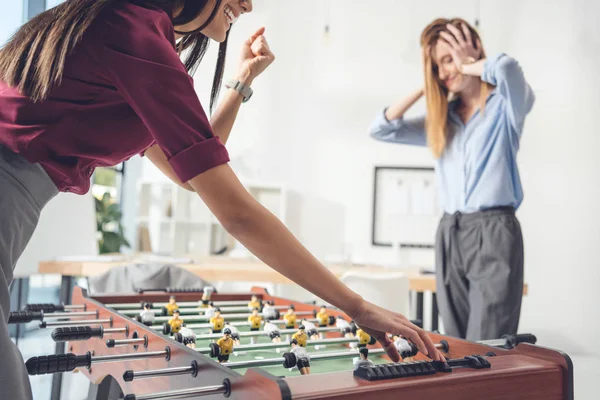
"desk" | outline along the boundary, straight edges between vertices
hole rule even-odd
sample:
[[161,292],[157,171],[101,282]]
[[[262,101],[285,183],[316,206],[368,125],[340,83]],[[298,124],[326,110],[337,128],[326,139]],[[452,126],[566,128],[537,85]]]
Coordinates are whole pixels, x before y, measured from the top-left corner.
[[[294,283],[287,278],[258,260],[238,259],[214,256],[195,259],[180,263],[173,263],[165,259],[165,263],[174,264],[195,274],[210,282],[225,281],[250,282],[267,282],[277,284],[289,284]],[[423,273],[416,269],[409,270],[370,265],[350,265],[328,264],[327,267],[338,277],[349,271],[365,271],[373,274],[403,271],[409,276],[409,291],[417,293],[417,313],[416,318],[423,321],[423,293],[431,292],[433,296],[431,330],[434,331],[438,329],[438,315],[436,297],[436,280],[434,275]],[[73,277],[89,277],[101,274],[113,268],[130,264],[148,262],[142,257],[133,256],[111,261],[93,260],[46,261],[39,263],[39,272],[43,274],[57,274],[63,277],[63,287],[61,293],[70,293]],[[524,286],[524,294],[527,294],[527,286]]]

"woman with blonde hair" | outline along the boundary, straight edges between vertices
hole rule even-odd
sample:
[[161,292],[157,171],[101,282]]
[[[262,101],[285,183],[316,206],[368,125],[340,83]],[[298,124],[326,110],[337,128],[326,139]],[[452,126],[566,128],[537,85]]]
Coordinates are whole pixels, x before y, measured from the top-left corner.
[[[523,283],[523,242],[521,229],[515,213],[524,198],[516,160],[525,119],[534,104],[535,97],[517,61],[502,52],[487,59],[477,31],[462,19],[435,19],[421,34],[425,87],[379,113],[370,128],[370,135],[380,141],[429,147],[436,161],[436,170],[444,215],[440,221],[436,237],[436,275],[439,309],[447,334],[472,340],[490,339],[517,332],[520,314]],[[404,114],[423,96],[426,101],[426,116],[405,119]]]

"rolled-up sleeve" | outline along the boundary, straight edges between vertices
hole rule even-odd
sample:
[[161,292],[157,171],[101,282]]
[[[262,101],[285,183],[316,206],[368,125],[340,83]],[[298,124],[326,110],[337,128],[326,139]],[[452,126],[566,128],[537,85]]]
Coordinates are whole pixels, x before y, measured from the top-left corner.
[[517,131],[521,131],[526,116],[531,110],[535,101],[535,95],[532,89],[526,80],[522,69],[516,60],[503,53],[499,53],[487,59],[484,65],[484,70],[482,76],[482,80],[496,86],[497,92],[506,100],[506,109],[510,121]]
[[425,117],[420,117],[407,119],[403,117],[395,120],[388,120],[385,114],[388,109],[385,109],[378,113],[369,127],[369,133],[371,137],[377,140],[387,142],[412,145],[426,146],[425,121]]
[[106,40],[98,59],[105,67],[106,73],[111,82],[143,122],[159,146],[167,156],[169,162],[179,179],[184,182],[214,167],[229,162],[229,156],[225,147],[218,137],[213,134],[211,126],[195,91],[193,82],[175,49],[173,27],[167,17],[158,21],[136,21],[134,16],[123,12],[110,19],[108,29],[113,28],[109,36],[115,38],[115,33],[119,33],[119,40]]

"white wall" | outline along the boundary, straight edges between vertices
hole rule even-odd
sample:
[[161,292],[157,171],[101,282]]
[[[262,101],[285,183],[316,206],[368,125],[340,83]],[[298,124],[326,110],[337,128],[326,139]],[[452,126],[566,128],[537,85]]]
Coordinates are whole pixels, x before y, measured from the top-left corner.
[[23,16],[23,0],[5,0],[2,5],[2,13],[0,13],[0,46],[2,46],[12,35],[18,28],[21,25]]
[[[239,43],[258,27],[265,24],[269,41],[278,59],[254,84],[255,97],[243,107],[229,144],[234,167],[249,178],[280,181],[296,193],[293,212],[297,213],[289,226],[300,239],[321,258],[350,249],[358,260],[390,264],[396,259],[392,251],[371,247],[372,172],[374,164],[432,165],[428,150],[373,142],[365,132],[372,118],[383,107],[423,84],[418,44],[421,29],[434,18],[459,16],[473,22],[480,2],[483,41],[488,53],[504,51],[519,59],[537,95],[536,106],[527,122],[519,158],[526,197],[519,214],[525,237],[526,277],[531,293],[524,299],[522,329],[537,334],[542,344],[557,347],[572,354],[599,351],[592,341],[600,335],[600,321],[597,306],[600,296],[600,272],[595,251],[600,240],[599,195],[600,169],[594,164],[600,142],[595,115],[600,107],[600,29],[593,18],[600,14],[600,3],[590,0],[571,2],[567,0],[453,1],[438,0],[420,1],[381,0],[365,2],[306,0],[302,1],[255,1],[255,12],[240,19],[232,33],[227,76],[232,76],[236,67]],[[206,108],[214,58],[211,53],[196,76],[197,87]],[[332,233],[331,224],[339,226],[339,237]],[[430,256],[412,262],[432,262]],[[330,35],[325,34],[324,25],[330,24]],[[422,102],[412,112],[424,111]]]
[[600,13],[600,2],[588,0],[575,1],[557,0],[547,2],[510,0],[506,2],[484,2],[482,7],[483,33],[490,50],[502,50],[517,55],[526,69],[527,76],[537,95],[535,109],[528,121],[522,143],[520,162],[526,198],[519,214],[525,235],[526,278],[531,289],[523,310],[523,328],[534,332],[545,342],[575,354],[586,352],[600,354],[597,346],[590,346],[600,333],[600,315],[598,311],[600,279],[597,251],[600,240],[599,209],[600,189],[600,169],[595,161],[600,144],[597,115],[600,108],[600,78],[597,72],[600,68],[600,30],[595,19]]

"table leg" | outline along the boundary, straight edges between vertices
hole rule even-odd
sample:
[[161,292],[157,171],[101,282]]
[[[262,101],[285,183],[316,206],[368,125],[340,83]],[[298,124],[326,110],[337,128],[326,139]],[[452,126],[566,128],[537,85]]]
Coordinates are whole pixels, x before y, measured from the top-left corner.
[[424,327],[424,293],[422,292],[417,292],[417,320],[420,320]]
[[[59,296],[59,300],[61,304],[70,304],[74,284],[75,280],[73,276],[62,276],[61,285]],[[52,382],[51,395],[50,400],[60,400],[61,396],[62,384],[62,380],[63,376],[62,373],[55,373],[52,378]],[[65,342],[57,342],[55,349],[55,354],[64,354],[65,346]]]
[[432,314],[431,331],[438,331],[439,329],[439,314],[438,310],[437,297],[436,293],[432,293]]
[[99,385],[91,384],[90,387],[87,400],[115,400],[123,398],[123,393],[117,381],[111,376],[107,376]]

